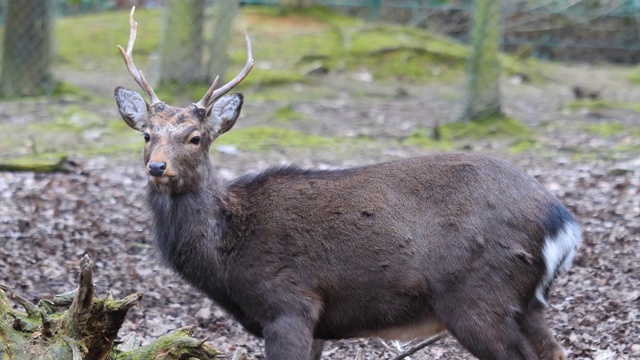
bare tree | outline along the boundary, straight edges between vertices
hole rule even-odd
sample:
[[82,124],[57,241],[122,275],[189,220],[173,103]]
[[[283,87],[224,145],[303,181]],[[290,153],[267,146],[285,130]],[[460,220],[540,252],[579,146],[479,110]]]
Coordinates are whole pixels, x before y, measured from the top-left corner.
[[53,9],[53,0],[9,0],[7,5],[6,22],[4,37],[4,45],[2,57],[2,68],[0,76],[0,92],[3,97],[32,96],[50,93],[56,85],[51,74],[52,49]]
[[475,16],[471,36],[471,49],[468,60],[466,79],[465,102],[461,120],[472,120],[481,119],[491,116],[501,115],[501,98],[499,85],[500,75],[500,65],[499,60],[501,0],[477,0],[475,7]]
[[203,51],[204,47],[203,30],[206,2],[205,0],[170,0],[166,13],[166,21],[160,53],[160,84],[184,84],[196,82],[208,82],[207,75],[203,68]]
[[239,0],[221,0],[217,6],[217,13],[214,34],[210,43],[210,55],[208,67],[208,82],[211,82],[216,76],[220,76],[223,80],[230,65],[230,58],[228,54],[228,49],[231,36],[233,23],[239,12]]

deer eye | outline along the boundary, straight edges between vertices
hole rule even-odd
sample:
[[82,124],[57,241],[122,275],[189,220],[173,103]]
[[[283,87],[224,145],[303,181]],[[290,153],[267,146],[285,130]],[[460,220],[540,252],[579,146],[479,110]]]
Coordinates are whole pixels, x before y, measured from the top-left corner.
[[201,137],[199,136],[195,136],[190,139],[189,143],[196,145],[198,145],[200,143],[201,139]]
[[144,138],[145,142],[149,142],[150,140],[150,135],[148,133],[144,133]]

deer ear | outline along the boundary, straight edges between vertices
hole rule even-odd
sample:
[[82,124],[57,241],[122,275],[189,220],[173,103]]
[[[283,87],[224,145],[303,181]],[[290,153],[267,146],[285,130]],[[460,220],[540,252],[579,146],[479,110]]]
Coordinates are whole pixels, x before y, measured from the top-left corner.
[[117,87],[114,92],[119,111],[124,121],[132,128],[139,131],[143,131],[147,124],[149,111],[149,106],[141,96],[136,91],[121,87]]
[[232,128],[240,114],[243,102],[243,95],[240,93],[234,93],[223,97],[218,100],[213,107],[209,120],[213,126],[213,132],[216,137],[226,132]]

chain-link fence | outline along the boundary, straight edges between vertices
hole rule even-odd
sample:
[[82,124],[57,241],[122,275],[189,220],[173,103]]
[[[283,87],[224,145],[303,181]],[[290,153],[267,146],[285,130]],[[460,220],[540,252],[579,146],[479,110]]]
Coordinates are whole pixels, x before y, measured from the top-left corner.
[[[49,93],[54,90],[51,73],[59,77],[58,68],[92,70],[94,75],[113,70],[118,59],[114,44],[125,44],[128,24],[124,16],[112,10],[129,9],[133,4],[139,7],[141,34],[134,53],[155,82],[179,83],[183,80],[209,83],[214,74],[224,73],[229,63],[225,48],[229,42],[230,27],[237,11],[232,8],[223,9],[220,18],[226,30],[216,23],[218,9],[224,2],[245,6],[274,7],[322,5],[373,22],[399,23],[443,34],[463,42],[469,42],[477,1],[467,0],[240,0],[189,0],[192,14],[170,10],[170,0],[0,0],[0,20],[4,26],[1,90],[7,96]],[[636,63],[640,57],[640,33],[639,29],[640,0],[612,0],[604,2],[581,0],[502,0],[501,5],[500,41],[502,49],[526,56],[530,55],[550,59]],[[242,45],[239,40],[232,47],[242,54]],[[179,58],[180,53],[191,59]],[[76,80],[83,81],[82,76],[76,76]],[[190,63],[196,58],[197,64]]]

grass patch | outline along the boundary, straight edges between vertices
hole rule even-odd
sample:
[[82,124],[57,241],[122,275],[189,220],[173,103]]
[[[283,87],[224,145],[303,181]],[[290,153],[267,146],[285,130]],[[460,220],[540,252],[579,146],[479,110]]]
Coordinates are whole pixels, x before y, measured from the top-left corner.
[[31,153],[17,156],[2,160],[3,164],[12,165],[16,165],[23,166],[32,165],[36,167],[40,165],[49,165],[57,163],[62,158],[67,156],[67,153],[63,151],[52,151],[46,152]]
[[215,145],[233,145],[240,149],[247,150],[258,150],[276,147],[287,148],[304,147],[308,148],[335,147],[342,143],[344,139],[326,137],[308,134],[298,131],[274,127],[255,126],[257,127],[252,127],[237,129],[222,136],[216,141]]
[[[128,11],[119,11],[117,12],[106,12],[95,14],[65,17],[57,19],[54,28],[55,49],[57,56],[57,61],[79,69],[89,70],[94,68],[107,69],[118,69],[122,67],[122,60],[116,47],[117,43],[126,48],[129,32]],[[163,13],[161,9],[138,9],[135,15],[138,26],[138,36],[136,41],[134,58],[138,67],[143,69],[147,68],[149,55],[156,51],[159,43]]]
[[418,125],[416,129],[405,139],[401,141],[402,145],[423,147],[424,148],[434,148],[439,149],[444,151],[454,149],[454,144],[447,140],[442,139],[438,140],[434,138],[433,133],[433,129],[429,129],[422,125]]
[[45,122],[34,123],[27,125],[27,130],[33,131],[37,133],[59,132],[76,133],[93,128],[104,126],[106,122],[102,117],[95,113],[84,109],[80,106],[75,105],[60,109],[61,114],[54,118],[53,120]]
[[[455,41],[408,26],[392,25],[373,25],[322,7],[312,7],[301,9],[281,9],[261,6],[257,7],[243,7],[234,32],[230,49],[233,65],[228,74],[235,74],[244,64],[246,53],[242,31],[247,29],[253,40],[253,52],[257,63],[251,74],[244,82],[246,86],[262,88],[301,82],[309,78],[302,74],[312,64],[320,64],[330,71],[353,71],[365,68],[378,80],[397,79],[405,81],[426,82],[435,80],[450,81],[462,75],[469,47]],[[55,33],[57,60],[79,69],[123,70],[122,62],[115,44],[126,45],[128,33],[127,11],[118,11],[61,18],[56,21]],[[135,54],[136,63],[139,69],[151,69],[151,55],[156,52],[162,35],[163,11],[159,9],[140,9],[135,13],[139,25]],[[522,73],[533,79],[539,69],[538,62],[532,59],[518,60],[514,56],[503,54],[502,61],[505,73]],[[160,97],[167,101],[171,100],[171,94],[180,93],[198,100],[210,84],[204,84],[191,87],[179,86],[156,89]],[[209,8],[205,29],[212,27],[214,16],[208,16],[215,8]],[[205,38],[212,36],[207,32]]]
[[[256,54],[262,54],[268,62],[286,67],[300,68],[305,65],[319,62],[330,71],[343,70],[357,70],[365,67],[377,80],[395,79],[426,82],[437,79],[447,81],[458,78],[464,68],[469,48],[461,43],[408,26],[394,25],[371,25],[323,8],[312,8],[300,10],[285,10],[277,16],[303,19],[308,16],[307,23],[314,21],[324,23],[328,28],[318,27],[292,35],[275,35],[280,40],[268,39],[269,48],[263,50],[256,44]],[[543,79],[536,74],[543,69],[543,65],[535,59],[520,60],[509,54],[500,54],[505,74],[523,74],[532,80]]]
[[280,14],[284,16],[294,14],[298,14],[304,16],[309,17],[321,22],[326,23],[334,27],[351,27],[360,25],[364,23],[362,20],[352,17],[344,15],[343,14],[332,10],[326,7],[318,6],[309,6],[311,7],[297,8],[290,8],[281,10]]
[[602,100],[580,100],[578,101],[572,101],[568,102],[563,106],[567,109],[576,111],[577,110],[587,110],[591,112],[596,112],[600,110],[615,109],[632,111],[636,112],[640,112],[640,104],[635,103],[621,102]]
[[541,144],[537,141],[533,139],[529,138],[520,139],[511,144],[508,149],[508,152],[512,154],[519,154],[528,151],[541,148]]
[[429,129],[421,125],[405,139],[402,144],[407,145],[438,149],[446,151],[456,148],[462,140],[494,138],[514,138],[513,144],[509,147],[509,152],[514,153],[520,153],[540,146],[533,136],[530,129],[522,122],[513,118],[504,116],[502,117],[490,117],[477,121],[460,121],[448,123],[438,127],[439,139],[435,139],[434,129]]
[[289,105],[283,106],[279,108],[271,115],[269,119],[274,122],[279,123],[288,123],[294,120],[305,120],[307,119],[305,115],[301,113],[296,111]]
[[457,121],[448,123],[440,127],[440,132],[443,139],[452,140],[464,138],[471,139],[475,139],[493,137],[513,137],[528,138],[531,134],[531,130],[522,122],[514,118],[503,116],[492,116],[480,120],[468,121]]
[[300,82],[310,82],[310,80],[301,74],[294,71],[274,70],[254,69],[251,73],[242,83],[245,87],[256,87],[260,88],[287,85]]
[[631,70],[629,77],[628,77],[631,82],[635,84],[640,84],[640,71],[636,70],[632,71]]
[[72,84],[65,82],[57,82],[55,87],[51,95],[54,96],[62,96],[71,95],[81,97],[91,97],[88,95],[86,90],[82,88]]
[[[311,79],[307,78],[300,74],[292,71],[272,70],[266,70],[254,68],[249,76],[231,92],[242,92],[248,90],[255,93],[259,98],[262,89],[276,88],[285,85],[289,85],[295,83],[312,83]],[[158,86],[154,90],[158,97],[167,103],[178,105],[186,100],[193,102],[200,100],[205,94],[211,85],[208,83],[194,83],[188,84],[166,83]],[[224,80],[228,81],[242,69],[233,67],[229,72],[231,78]],[[257,97],[253,96],[254,100]]]
[[622,134],[625,130],[623,125],[615,122],[605,123],[592,124],[588,125],[586,130],[590,133],[593,134],[606,137],[614,136]]

